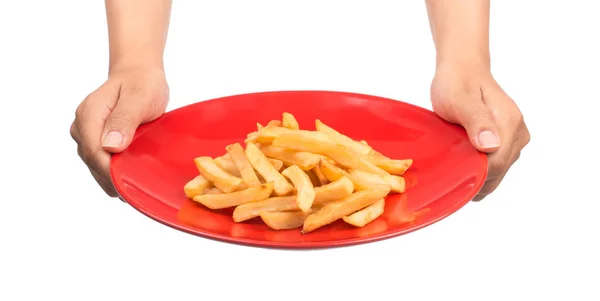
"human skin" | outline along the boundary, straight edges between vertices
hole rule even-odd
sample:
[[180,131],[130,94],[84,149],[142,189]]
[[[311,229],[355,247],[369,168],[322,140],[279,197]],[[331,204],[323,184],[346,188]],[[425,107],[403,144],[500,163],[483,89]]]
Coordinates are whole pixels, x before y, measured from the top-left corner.
[[109,37],[110,52],[109,73],[107,81],[86,97],[77,108],[75,119],[71,127],[71,134],[78,146],[78,154],[88,167],[94,178],[107,194],[112,197],[118,196],[110,179],[109,171],[111,154],[125,150],[130,143],[139,125],[156,119],[165,112],[169,96],[169,90],[164,71],[163,58],[170,18],[172,0],[105,0]]
[[[71,134],[78,146],[78,153],[97,182],[110,197],[118,196],[111,182],[109,172],[111,154],[122,152],[129,146],[138,126],[156,119],[165,112],[169,96],[169,90],[163,66],[163,54],[167,38],[172,0],[106,0],[110,53],[109,74],[106,82],[86,97],[77,108],[75,119],[71,127]],[[489,48],[489,0],[425,0],[436,50],[436,71],[431,87],[431,98],[434,110],[440,117],[450,122],[460,124],[465,128],[474,147],[488,155],[488,177],[484,186],[474,200],[479,201],[495,190],[512,164],[517,160],[521,151],[529,141],[530,137],[522,115],[516,104],[501,88],[491,74]]]
[[488,154],[488,175],[485,183],[474,200],[480,201],[496,189],[512,165],[519,157],[522,149],[529,143],[530,135],[521,112],[515,102],[509,97],[492,76],[490,64],[489,41],[489,22],[490,0],[426,0],[432,35],[436,48],[436,71],[431,87],[431,96],[434,112],[447,121],[462,125],[466,130],[473,145],[480,151]]

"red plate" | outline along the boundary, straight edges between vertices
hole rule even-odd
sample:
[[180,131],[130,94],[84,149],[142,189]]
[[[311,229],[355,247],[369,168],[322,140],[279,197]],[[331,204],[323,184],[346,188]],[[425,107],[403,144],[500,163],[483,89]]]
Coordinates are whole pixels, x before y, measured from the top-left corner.
[[[286,248],[316,248],[340,246],[375,241],[407,233],[434,223],[458,210],[472,199],[483,185],[487,172],[487,157],[472,147],[465,132],[461,127],[447,123],[428,110],[398,101],[372,96],[350,93],[315,91],[282,91],[247,94],[227,97],[197,103],[171,111],[155,121],[139,127],[133,142],[127,150],[112,157],[111,176],[116,189],[125,201],[144,214],[166,225],[193,234],[223,241],[256,246]],[[362,228],[354,228],[341,220],[305,235],[300,234],[300,230],[272,231],[258,219],[242,223],[233,223],[230,211],[212,211],[187,199],[183,191],[184,184],[199,174],[192,160],[198,156],[219,156],[225,153],[225,146],[234,142],[243,142],[247,134],[255,130],[257,122],[265,124],[274,119],[280,120],[283,112],[291,112],[297,119],[302,129],[315,129],[315,118],[355,139],[365,140],[375,149],[389,157],[397,159],[411,158],[415,161],[405,176],[408,188],[406,193],[387,197],[384,215]],[[411,221],[409,213],[422,209],[421,214]]]

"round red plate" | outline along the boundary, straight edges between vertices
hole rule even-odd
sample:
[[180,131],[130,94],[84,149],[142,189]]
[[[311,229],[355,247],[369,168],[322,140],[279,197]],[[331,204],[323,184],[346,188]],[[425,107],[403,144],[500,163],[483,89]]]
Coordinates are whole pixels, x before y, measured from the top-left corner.
[[[111,176],[116,189],[123,199],[145,215],[171,227],[207,238],[248,245],[283,248],[318,248],[348,245],[375,241],[407,233],[434,223],[458,210],[474,197],[483,184],[487,173],[487,157],[473,148],[465,132],[461,127],[445,122],[432,112],[416,106],[390,99],[353,93],[314,91],[281,91],[238,95],[200,102],[168,112],[155,121],[139,128],[130,147],[125,151],[112,157]],[[183,191],[184,184],[199,174],[192,160],[199,156],[215,157],[224,154],[226,145],[236,142],[242,143],[248,133],[256,130],[256,123],[265,124],[274,119],[280,120],[283,112],[290,112],[296,117],[302,129],[315,130],[315,118],[354,139],[366,140],[374,149],[393,159],[413,159],[414,163],[404,176],[407,181],[407,193],[387,197],[384,215],[364,227],[356,228],[339,221],[304,235],[299,230],[273,231],[257,219],[242,223],[234,223],[230,211],[212,211],[187,199]],[[425,213],[411,222],[405,222],[405,211],[421,210]]]

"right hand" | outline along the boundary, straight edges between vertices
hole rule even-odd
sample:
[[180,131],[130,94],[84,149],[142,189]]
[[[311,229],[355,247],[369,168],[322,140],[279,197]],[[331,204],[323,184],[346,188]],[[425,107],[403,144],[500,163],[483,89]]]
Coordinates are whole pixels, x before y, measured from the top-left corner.
[[72,137],[78,145],[77,150],[78,154],[87,166],[94,178],[107,194],[112,197],[118,196],[111,181],[109,171],[111,154],[120,152],[126,149],[131,142],[137,128],[141,124],[152,121],[159,117],[165,112],[169,96],[169,88],[162,68],[136,68],[122,70],[110,74],[107,81],[83,100],[76,110],[76,116],[71,126],[70,131]]

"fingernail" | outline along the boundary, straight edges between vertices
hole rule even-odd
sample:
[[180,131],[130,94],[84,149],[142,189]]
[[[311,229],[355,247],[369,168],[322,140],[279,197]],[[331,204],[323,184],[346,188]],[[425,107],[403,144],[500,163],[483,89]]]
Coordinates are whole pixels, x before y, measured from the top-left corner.
[[110,131],[105,137],[103,141],[103,147],[116,147],[120,146],[123,140],[123,136],[120,132],[116,131]]
[[494,148],[499,146],[500,142],[498,138],[493,132],[489,131],[484,131],[480,133],[478,137],[479,143],[482,148]]

